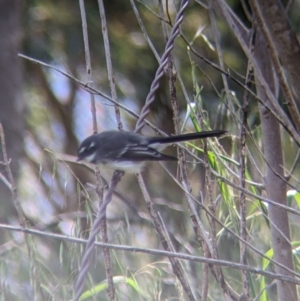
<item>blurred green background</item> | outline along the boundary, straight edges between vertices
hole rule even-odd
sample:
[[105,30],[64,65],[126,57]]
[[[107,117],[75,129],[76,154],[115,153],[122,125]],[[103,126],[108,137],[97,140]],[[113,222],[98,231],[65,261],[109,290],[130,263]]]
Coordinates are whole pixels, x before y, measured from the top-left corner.
[[[86,83],[87,79],[81,15],[78,1],[67,0],[53,1],[44,0],[16,1],[0,0],[0,25],[2,52],[0,56],[1,108],[0,116],[4,131],[7,151],[17,189],[19,202],[30,227],[46,232],[87,238],[98,207],[98,200],[94,191],[95,178],[92,170],[61,159],[64,155],[76,156],[78,144],[93,131],[90,95],[82,86],[53,69],[16,55],[20,53],[55,67]],[[173,56],[177,74],[177,95],[183,132],[194,132],[200,125],[187,114],[187,99],[196,103],[206,129],[226,129],[229,133],[217,143],[215,139],[207,144],[216,165],[210,161],[212,169],[232,183],[239,184],[240,130],[244,89],[233,81],[227,78],[228,89],[226,93],[221,73],[203,58],[219,66],[219,55],[224,59],[224,70],[244,85],[248,62],[237,40],[224,21],[216,16],[217,33],[220,39],[221,53],[216,50],[216,31],[213,30],[208,10],[196,1],[190,3],[184,15],[181,33],[196,53],[191,52],[181,36],[176,39]],[[22,233],[1,229],[0,250],[1,300],[71,300],[83,249],[81,245],[40,236],[30,236],[30,254]],[[138,114],[144,104],[159,63],[142,33],[130,1],[106,1],[104,3],[108,27],[114,76],[119,102]],[[113,275],[122,277],[116,285],[117,300],[187,300],[183,294],[166,257],[112,250]],[[122,197],[116,195],[107,209],[109,243],[161,249],[160,242],[151,222],[141,192],[134,175],[125,175],[117,189]],[[167,228],[176,251],[196,255],[203,256],[192,227],[183,191],[158,163],[151,163],[143,173],[148,190]],[[239,235],[239,191],[217,181],[216,177],[205,172],[202,141],[197,141],[186,146],[200,159],[187,155],[188,176],[194,198],[209,208],[210,197],[216,205],[216,218]],[[264,159],[262,155],[261,130],[257,100],[250,96],[247,120],[248,129],[251,133],[246,142],[246,164],[247,189],[260,196],[265,196],[263,187]],[[106,95],[111,95],[108,79],[99,11],[97,1],[85,0],[92,68],[92,86]],[[263,253],[271,249],[268,219],[263,214],[267,207],[256,198],[247,196],[247,226],[249,242]],[[169,135],[174,133],[173,115],[167,75],[161,81],[147,119]],[[144,0],[134,2],[148,34],[159,56],[163,54],[165,42],[157,1]],[[216,238],[220,259],[239,262],[239,240],[218,224]],[[98,130],[118,129],[113,104],[99,95],[95,95],[97,112]],[[1,197],[0,224],[19,225],[18,217],[10,191],[2,180],[0,188]],[[85,289],[93,287],[106,279],[101,249],[96,249]],[[199,299],[202,278],[207,268],[204,264],[183,261],[183,265],[191,285]],[[270,284],[267,289],[269,301],[277,294],[272,281],[251,273],[251,294],[254,299],[265,283]],[[284,151],[286,170],[291,169],[299,148],[283,130]],[[238,294],[242,291],[242,281],[238,270],[228,268],[223,270],[226,280]],[[209,300],[225,300],[221,290],[213,276],[209,274]],[[288,13],[289,19],[295,31],[299,34],[299,1],[294,1]],[[227,1],[234,12],[247,27],[249,23],[240,1]],[[169,21],[174,22],[179,1],[162,2],[168,9],[170,20],[166,20],[166,28],[170,31]],[[291,216],[291,234],[297,251],[299,236],[299,217]],[[121,110],[122,121],[125,129],[131,131],[135,128],[136,118]],[[263,268],[261,256],[249,249],[247,261],[250,266]],[[205,226],[209,237],[213,236],[211,225],[207,216],[196,203],[199,216]],[[289,205],[297,207],[298,194],[290,187]],[[105,289],[99,288],[100,292],[87,300],[107,300]],[[299,166],[297,165],[290,184],[299,187]],[[178,176],[178,168],[174,162],[165,165],[174,176]],[[103,170],[102,174],[107,181],[111,179],[112,171]],[[147,135],[158,135],[146,126],[141,133]],[[176,156],[176,147],[171,147],[166,151]],[[1,172],[5,177],[7,172],[3,164]],[[279,100],[284,108],[284,100],[281,95]],[[299,262],[295,253],[296,269]],[[134,284],[125,281],[134,278]],[[212,192],[207,192],[208,182]]]

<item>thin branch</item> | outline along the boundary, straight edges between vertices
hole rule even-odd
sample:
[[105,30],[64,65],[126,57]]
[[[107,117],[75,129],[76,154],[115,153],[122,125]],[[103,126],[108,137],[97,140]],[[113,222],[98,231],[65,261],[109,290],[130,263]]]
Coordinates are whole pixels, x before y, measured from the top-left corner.
[[188,0],[183,0],[181,3],[180,9],[176,17],[175,22],[170,34],[170,37],[165,47],[165,50],[160,60],[160,63],[155,75],[155,77],[151,85],[149,93],[147,96],[144,107],[142,108],[140,116],[136,124],[135,132],[139,132],[145,124],[144,118],[148,115],[150,106],[154,100],[155,93],[159,87],[159,81],[164,74],[164,69],[168,62],[168,57],[174,47],[174,42],[179,33],[179,27],[183,20],[183,14],[188,4]]
[[[249,93],[245,92],[243,97],[242,118],[242,124],[240,132],[240,186],[245,189],[246,185],[246,137],[247,121],[249,105]],[[247,223],[246,200],[246,195],[242,190],[240,193],[240,235],[243,240],[247,241]],[[245,271],[242,271],[242,279],[243,291],[245,298],[250,299],[250,293],[248,275]],[[240,242],[240,262],[243,264],[247,264],[247,254],[246,245]],[[251,63],[249,63],[247,72],[246,81],[246,86],[250,87],[251,83],[253,79],[253,71]],[[249,45],[252,47],[252,44]]]
[[[169,244],[168,236],[159,218],[158,212],[155,209],[154,204],[150,197],[141,174],[137,174],[137,178],[144,198],[153,223],[156,230],[159,236],[162,245],[164,249],[168,251],[172,251],[172,245]],[[170,262],[173,269],[174,274],[178,277],[190,301],[191,300],[196,300],[191,289],[184,271],[179,261],[175,258],[169,257]]]
[[[265,270],[260,269],[238,263],[223,260],[219,260],[203,257],[190,255],[177,252],[176,253],[172,252],[154,249],[135,247],[123,245],[108,244],[99,242],[95,242],[95,246],[102,248],[107,248],[135,253],[144,253],[154,255],[158,255],[164,257],[171,257],[190,261],[217,265],[235,269],[240,270],[246,270],[252,273],[288,282],[293,283],[300,285],[300,280],[285,275],[269,272]],[[21,227],[13,226],[5,224],[0,224],[0,229],[5,229],[11,231],[22,232],[26,234],[36,235],[37,236],[47,238],[60,240],[65,242],[76,243],[86,245],[89,243],[89,240],[81,239],[68,236],[31,229],[25,229]]]
[[[221,227],[247,246],[256,253],[260,255],[261,257],[266,259],[275,265],[277,265],[284,269],[285,269],[295,276],[300,277],[300,274],[297,273],[281,264],[278,263],[271,258],[267,256],[262,252],[255,248],[252,244],[247,241],[244,240],[238,235],[224,224],[211,214],[209,210],[191,194],[188,191],[166,168],[161,164],[164,169],[178,186],[181,188],[190,199],[192,201],[197,203],[204,212],[212,218],[216,219],[215,220]],[[263,199],[265,201],[270,203],[271,204],[278,205],[278,207],[285,207],[287,211],[292,211],[293,213],[297,212],[297,216],[298,215],[300,215],[300,212],[298,212],[297,211],[286,206],[281,205],[271,201],[271,200],[265,198],[259,197],[245,189],[239,187],[239,186],[232,183],[226,179],[220,176],[212,169],[211,171],[215,176],[223,181],[227,184],[238,189],[243,190],[244,193],[247,194],[254,196],[259,199]],[[199,218],[198,216],[195,217]]]
[[289,181],[293,174],[295,170],[298,163],[299,163],[300,155],[300,149],[298,149],[298,151],[294,161],[292,165],[292,166],[288,172],[287,170],[287,173],[286,180]]
[[[91,62],[88,34],[86,16],[84,1],[83,0],[79,0],[81,16],[83,35],[84,42],[85,56],[86,69],[87,77],[87,85],[89,86],[93,86],[93,80]],[[90,92],[91,110],[92,114],[93,126],[94,133],[97,133],[97,127],[96,108],[94,94]]]
[[1,149],[3,157],[3,163],[5,167],[8,177],[7,181],[8,181],[13,199],[15,207],[17,211],[20,225],[24,228],[26,228],[26,220],[20,203],[18,197],[17,190],[10,166],[11,161],[8,157],[6,149],[6,145],[4,133],[2,124],[0,122],[0,141]]
[[255,0],[251,4],[251,8],[255,16],[255,20],[257,23],[264,36],[266,44],[266,48],[272,60],[273,65],[276,73],[279,80],[280,85],[285,98],[285,103],[287,107],[298,132],[300,132],[300,117],[298,108],[294,97],[290,87],[292,86],[287,82],[287,78],[283,70],[282,64],[279,59],[279,56],[276,50],[274,41],[268,28],[265,19],[262,15],[259,5]]
[[110,185],[109,189],[105,195],[104,199],[98,210],[97,216],[92,227],[91,233],[89,238],[86,244],[85,252],[81,262],[80,272],[74,288],[74,301],[78,301],[82,293],[84,286],[84,280],[90,266],[91,254],[94,248],[97,234],[98,234],[101,223],[106,214],[106,206],[110,203],[114,190],[116,189],[117,185],[124,173],[122,172],[116,171],[113,175]]
[[[119,102],[118,101],[117,93],[113,74],[113,70],[109,40],[107,26],[104,4],[102,0],[98,0],[99,11],[100,15],[101,23],[101,28],[103,37],[106,62],[107,69],[109,82],[112,98],[115,102]],[[104,249],[104,260],[108,286],[107,291],[109,297],[111,301],[115,300],[115,293],[113,281],[112,266],[110,253],[109,249]],[[102,221],[100,225],[100,229],[102,238],[104,242],[108,242],[107,226],[106,215]],[[116,104],[114,107],[115,111],[115,115],[119,131],[123,130],[123,125],[121,120],[120,109]],[[100,169],[97,172],[97,181],[100,185],[101,179]],[[103,190],[97,187],[97,193],[99,196],[103,195]]]
[[[3,129],[2,123],[0,123],[0,143],[3,159],[3,163],[5,166],[8,177],[8,181],[10,185],[10,189],[15,207],[17,211],[19,222],[23,231],[28,227],[26,219],[21,205],[19,199],[15,182],[10,165],[11,161],[8,157],[6,147],[5,137]],[[39,262],[36,258],[35,252],[36,248],[34,247],[35,243],[34,238],[29,236],[25,236],[25,240],[27,249],[29,256],[31,280],[31,284],[35,292],[37,292],[37,298],[44,300],[43,294],[41,290],[40,283],[38,283],[40,277],[40,273]]]
[[134,0],[130,0],[131,5],[135,14],[137,20],[144,36],[147,42],[155,57],[158,62],[160,61],[160,59],[159,55],[156,50],[147,32],[141,17],[137,8]]
[[[258,97],[254,92],[250,90],[249,94],[254,96],[262,105],[267,107],[269,110],[295,141],[300,146],[300,134],[296,130],[294,126],[278,102],[276,96],[271,90],[266,80],[262,74],[262,70],[260,69],[258,60],[259,58],[252,54],[252,53],[248,46],[249,45],[250,33],[245,27],[242,23],[233,12],[225,1],[219,0],[211,0],[213,7],[226,21],[234,33],[238,40],[243,50],[248,57],[251,61],[259,79],[260,86],[264,88],[267,96],[268,101],[263,100]],[[236,83],[240,85],[237,81]]]
[[[103,5],[103,0],[98,0],[99,12],[100,12],[101,26],[103,36],[105,53],[108,76],[111,91],[112,99],[116,102],[118,102],[117,94],[116,89],[115,82],[113,74],[113,70],[111,56],[109,40],[107,28],[107,24],[106,20],[104,4]],[[123,130],[123,125],[121,121],[120,111],[118,106],[115,106],[115,113],[119,131],[120,130]]]

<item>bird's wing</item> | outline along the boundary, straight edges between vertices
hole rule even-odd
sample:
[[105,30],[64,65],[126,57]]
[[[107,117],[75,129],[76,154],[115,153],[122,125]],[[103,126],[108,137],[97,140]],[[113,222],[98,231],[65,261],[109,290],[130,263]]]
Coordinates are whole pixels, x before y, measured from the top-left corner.
[[129,145],[125,148],[123,150],[119,155],[117,160],[136,161],[176,161],[179,160],[175,157],[163,154],[159,152],[155,149],[147,146],[145,145],[136,145],[130,144],[132,145]]

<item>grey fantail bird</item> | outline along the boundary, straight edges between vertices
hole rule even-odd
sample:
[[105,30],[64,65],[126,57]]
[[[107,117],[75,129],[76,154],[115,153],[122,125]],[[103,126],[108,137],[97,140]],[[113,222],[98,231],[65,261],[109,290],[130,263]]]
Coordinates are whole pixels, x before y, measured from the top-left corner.
[[80,144],[78,152],[78,162],[83,160],[95,164],[103,164],[115,169],[133,173],[137,173],[141,171],[147,161],[175,161],[179,160],[175,157],[161,153],[159,152],[162,150],[169,144],[191,140],[222,136],[227,132],[223,130],[214,130],[210,131],[205,131],[165,137],[146,137],[135,133],[123,131],[106,131],[92,135],[87,138]]

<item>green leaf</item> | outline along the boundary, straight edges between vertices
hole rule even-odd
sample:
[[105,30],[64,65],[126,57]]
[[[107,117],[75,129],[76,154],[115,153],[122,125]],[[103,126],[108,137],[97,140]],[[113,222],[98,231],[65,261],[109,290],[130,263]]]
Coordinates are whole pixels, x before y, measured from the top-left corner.
[[[83,301],[91,297],[95,297],[95,295],[107,289],[107,281],[105,280],[100,283],[96,285],[90,289],[84,292],[79,299],[81,301]],[[114,276],[113,278],[113,282],[114,284],[121,283],[125,283],[127,284],[140,294],[144,296],[146,296],[145,295],[138,285],[136,281],[134,279],[125,277],[123,276]]]
[[300,193],[298,191],[294,190],[288,190],[287,193],[287,198],[288,206],[290,206],[293,199],[295,199],[295,200],[297,204],[299,208],[300,206]]

